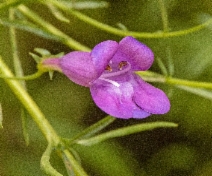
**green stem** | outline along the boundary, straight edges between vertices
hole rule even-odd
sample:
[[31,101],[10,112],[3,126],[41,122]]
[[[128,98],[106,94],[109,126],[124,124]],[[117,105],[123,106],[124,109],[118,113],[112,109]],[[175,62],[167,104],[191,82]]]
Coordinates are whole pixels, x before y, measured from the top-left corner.
[[89,24],[97,28],[110,33],[121,36],[133,36],[137,38],[164,38],[181,36],[186,35],[191,33],[196,32],[202,29],[203,29],[211,24],[212,24],[212,19],[209,20],[204,23],[201,24],[190,28],[188,29],[178,31],[168,32],[152,32],[154,33],[144,32],[126,31],[115,28],[108,25],[100,22],[85,15],[79,12],[69,8],[65,6],[62,2],[55,0],[47,0],[50,1],[48,2],[53,4],[67,13],[68,13]]
[[20,4],[20,0],[8,0],[5,2],[0,4],[0,10],[11,7],[12,6],[14,6],[18,4],[19,2]]
[[192,87],[201,88],[212,89],[212,83],[207,82],[203,82],[193,81],[186,80],[175,78],[167,77],[169,78],[165,78],[165,82],[163,83],[167,83],[173,85],[182,85]]
[[47,175],[56,176],[64,176],[58,172],[53,168],[50,162],[50,156],[53,150],[54,150],[54,146],[50,143],[49,143],[46,149],[41,158],[41,169],[43,169]]
[[186,86],[200,88],[212,89],[212,83],[208,82],[191,81],[189,80],[182,79],[171,77],[167,77],[160,74],[155,73],[150,71],[144,71],[146,72],[137,71],[139,72],[135,72],[140,76],[146,81],[153,82],[157,82],[164,83],[177,86],[181,85]]
[[[20,81],[8,79],[4,79],[13,92],[23,105],[32,117],[37,124],[38,126],[41,130],[43,134],[46,138],[48,142],[52,141],[53,140],[56,145],[59,143],[60,139],[52,127],[46,119],[44,115],[40,110],[36,103],[32,100],[31,96],[30,96],[19,82]],[[7,77],[15,77],[7,66],[2,59],[1,57],[0,59],[0,70],[1,74]]]
[[65,155],[68,160],[73,168],[74,172],[76,175],[77,176],[88,176],[78,163],[75,159],[73,155],[70,154],[69,150],[65,150],[63,151],[63,155]]
[[[52,145],[56,146],[60,145],[64,146],[64,145],[60,138],[43,114],[37,105],[23,87],[20,83],[19,81],[15,80],[8,79],[4,79],[5,81],[16,96],[17,98],[22,104],[31,116],[36,123],[48,142],[48,143],[52,143]],[[76,172],[77,173],[82,176],[88,176],[70,153],[68,150],[63,150],[62,153],[64,153],[69,160],[72,165],[72,166]],[[6,76],[7,77],[14,77],[14,76],[8,67],[4,62],[0,56],[0,73]]]
[[163,25],[163,29],[164,33],[168,32],[169,31],[168,22],[168,17],[166,8],[164,2],[164,0],[158,0],[158,1],[160,8],[161,14]]
[[23,76],[18,77],[20,76],[10,77],[9,77],[2,75],[0,75],[0,78],[8,79],[21,80],[33,80],[41,76],[42,75],[44,75],[42,74],[46,72],[38,71],[37,72],[31,75]]
[[104,141],[108,139],[113,138],[124,136],[136,133],[143,132],[141,131],[154,130],[152,129],[163,127],[163,128],[167,127],[169,128],[173,127],[177,127],[178,125],[174,123],[170,122],[152,122],[148,123],[144,123],[130,126],[121,128],[100,134],[96,136],[86,139],[84,139],[76,141],[77,144],[86,145],[91,145]]
[[[13,63],[16,77],[23,77],[24,73],[23,72],[21,61],[18,54],[18,45],[16,35],[16,30],[15,28],[11,26],[9,29],[10,33],[10,38],[11,48],[13,56]],[[22,105],[21,108],[21,114],[22,126],[22,130],[25,142],[28,147],[29,141],[29,137],[27,125],[27,120],[25,111],[26,111]],[[15,10],[14,8],[10,8],[9,11],[9,19],[11,20],[15,20]],[[26,89],[26,84],[24,80],[20,81],[20,82],[25,89]]]
[[[12,50],[13,58],[13,63],[15,71],[15,75],[18,77],[22,77],[24,75],[23,72],[22,65],[18,54],[18,50],[16,36],[16,32],[14,27],[10,27],[9,29],[10,33],[10,38]],[[9,16],[10,20],[14,20],[15,19],[14,14],[15,16],[15,10],[11,8],[9,11]],[[24,81],[21,81],[21,83],[24,87],[26,86]]]
[[79,50],[86,51],[90,51],[90,48],[81,44],[64,33],[51,24],[44,20],[34,12],[27,7],[23,5],[19,5],[21,6],[18,6],[18,9],[25,15],[30,19],[34,21],[34,22],[38,24],[44,29],[54,35],[57,36],[60,41],[66,45],[74,49]]
[[90,126],[75,136],[70,139],[64,139],[67,144],[70,145],[76,140],[81,140],[79,139],[87,138],[95,134],[103,129],[110,124],[116,120],[117,119],[113,117],[108,115],[109,116],[107,116],[96,123]]

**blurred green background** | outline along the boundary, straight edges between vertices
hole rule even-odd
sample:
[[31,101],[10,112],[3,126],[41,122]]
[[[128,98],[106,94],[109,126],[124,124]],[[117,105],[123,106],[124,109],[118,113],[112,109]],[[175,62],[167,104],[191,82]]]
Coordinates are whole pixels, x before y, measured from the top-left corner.
[[[165,121],[177,122],[180,126],[176,129],[159,129],[110,140],[94,146],[88,147],[76,146],[75,149],[80,156],[82,165],[89,174],[95,176],[128,176],[132,175],[159,176],[212,176],[212,104],[211,91],[204,97],[167,85],[154,83],[154,85],[164,90],[169,96],[172,105],[170,113],[163,115],[154,115],[146,119],[138,120],[125,120],[117,119],[107,130],[144,122]],[[106,115],[97,108],[93,102],[88,89],[75,84],[59,73],[55,73],[54,78],[51,82],[47,74],[38,79],[27,82],[27,89],[58,133],[67,138],[73,136],[85,128],[101,119]],[[20,113],[20,104],[2,80],[0,80],[0,95],[3,111],[3,124],[4,128],[0,130],[0,176],[29,176],[45,175],[40,169],[40,158],[47,144],[44,138],[29,116],[28,125],[30,136],[30,144],[26,147],[22,133]],[[212,82],[212,25],[198,32],[179,37],[155,39],[139,39],[153,50],[156,57],[160,57],[168,68],[168,48],[174,63],[174,77],[192,80]],[[109,4],[108,8],[87,9],[81,10],[84,14],[115,27],[120,23],[126,26],[128,30],[134,31],[153,32],[163,30],[160,8],[157,0],[126,0],[118,1],[106,0]],[[208,0],[164,0],[168,12],[169,26],[170,31],[186,29],[205,22],[212,14],[212,2]],[[69,15],[65,14],[71,23],[66,23],[56,20],[47,7],[35,2],[27,5],[45,19],[75,39],[91,48],[100,42],[109,39],[118,41],[122,38],[95,28]],[[36,47],[48,49],[54,54],[61,52],[67,53],[73,50],[63,44],[17,29],[17,36],[19,55],[26,75],[36,72],[36,64],[29,54]],[[0,54],[7,63],[12,67],[12,53],[8,28],[0,25]],[[58,170],[65,175],[65,169],[60,158],[55,154],[51,161]],[[150,70],[161,73],[156,61]],[[0,17],[8,17],[8,9],[0,12]]]

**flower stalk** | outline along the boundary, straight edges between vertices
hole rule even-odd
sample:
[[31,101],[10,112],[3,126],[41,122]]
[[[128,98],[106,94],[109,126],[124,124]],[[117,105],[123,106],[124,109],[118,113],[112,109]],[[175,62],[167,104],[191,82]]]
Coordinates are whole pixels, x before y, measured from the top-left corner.
[[212,24],[212,19],[210,19],[204,23],[201,24],[184,30],[175,31],[171,32],[165,31],[158,32],[158,31],[150,33],[151,32],[139,32],[122,30],[115,28],[111,26],[98,21],[80,12],[69,8],[65,6],[62,2],[55,0],[48,0],[50,4],[51,3],[55,5],[55,6],[64,11],[84,22],[93,26],[97,28],[112,34],[120,36],[132,36],[136,38],[165,38],[181,36],[196,32],[201,30]]
[[44,29],[58,38],[61,42],[74,49],[79,50],[89,51],[90,49],[88,47],[81,44],[77,41],[72,38],[51,24],[44,20],[34,12],[24,5],[19,5],[18,8],[21,12],[22,13],[30,19],[32,20],[39,25]]
[[202,88],[211,89],[212,91],[212,83],[208,82],[194,81],[184,79],[176,78],[169,76],[171,77],[164,76],[160,74],[152,72],[153,71],[147,71],[143,72],[139,71],[135,73],[142,77],[145,81],[152,82],[156,82],[168,84],[175,86],[185,86],[198,88]]

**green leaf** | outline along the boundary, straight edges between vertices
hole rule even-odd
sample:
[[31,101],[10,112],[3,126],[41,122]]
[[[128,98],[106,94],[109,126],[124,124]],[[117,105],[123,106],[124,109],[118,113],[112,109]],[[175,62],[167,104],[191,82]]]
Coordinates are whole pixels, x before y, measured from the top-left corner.
[[124,31],[128,31],[128,28],[123,24],[119,22],[119,23],[116,24],[120,29]]
[[23,134],[25,142],[28,147],[29,143],[29,139],[28,126],[27,127],[28,123],[28,119],[26,114],[26,110],[23,108],[21,108],[21,112],[22,126]]
[[8,9],[9,8],[17,5],[23,2],[20,0],[8,0],[0,4],[0,10]]
[[59,58],[63,56],[64,54],[64,52],[59,53],[55,55],[52,55],[47,49],[41,48],[36,48],[33,50],[42,56],[35,55],[37,54],[35,54],[30,52],[29,54],[31,55],[36,62],[36,63],[40,63],[43,59],[50,58]]
[[29,55],[33,57],[32,58],[37,62],[35,63],[39,63],[41,61],[41,57],[33,53],[29,52]]
[[161,58],[157,57],[156,56],[156,60],[160,69],[161,69],[162,74],[166,76],[168,75],[168,71],[167,71],[166,67]]
[[49,71],[48,74],[49,72],[49,76],[50,80],[53,80],[54,71]]
[[171,50],[170,46],[167,46],[166,50],[167,60],[168,66],[168,70],[169,76],[173,76],[174,74],[174,70],[175,66],[174,68],[174,63]]
[[21,20],[10,20],[6,18],[0,18],[0,24],[1,24],[8,27],[15,27],[15,28],[29,32],[39,36],[45,38],[58,41],[59,40],[57,36],[53,35],[50,33],[44,30],[29,22]]
[[[67,156],[62,153],[62,158],[64,165],[65,165],[68,176],[74,176],[75,175],[72,165],[70,161],[67,157]],[[71,148],[69,149],[70,151],[77,160],[80,164],[79,160],[80,161],[81,161],[79,156],[78,153],[73,149]]]
[[61,174],[54,169],[50,163],[50,156],[52,152],[53,148],[51,144],[52,143],[49,143],[46,149],[41,158],[41,169],[44,170],[47,175],[56,176],[62,176],[62,174]]
[[0,128],[3,128],[2,121],[3,123],[3,116],[2,109],[2,105],[0,103]]
[[47,49],[41,48],[36,48],[33,50],[43,56],[50,56],[51,54]]
[[81,1],[81,2],[60,1],[61,2],[69,8],[78,9],[78,10],[83,9],[90,9],[103,8],[107,8],[109,5],[109,3],[104,1],[98,1],[100,2],[94,1],[83,1],[85,2]]
[[55,17],[57,19],[63,22],[70,23],[70,20],[63,15],[58,9],[58,7],[57,9],[54,5],[47,3],[47,5],[50,10]]
[[212,100],[212,91],[203,89],[204,88],[197,88],[186,86],[176,86],[179,88],[186,91],[197,95],[207,99]]
[[90,137],[91,136],[97,133],[109,125],[113,122],[114,122],[116,118],[115,118],[111,116],[108,116],[106,117],[89,127],[84,130],[80,133],[76,135],[76,136],[69,140],[67,140],[65,141],[69,143],[69,144],[74,141],[77,140],[84,138]]
[[84,139],[76,141],[77,144],[86,145],[92,145],[106,140],[112,138],[124,136],[132,134],[137,133],[144,131],[152,130],[156,128],[169,127],[177,127],[178,125],[174,123],[170,122],[153,122],[149,123],[144,123],[130,126],[121,128],[104,133],[88,139]]

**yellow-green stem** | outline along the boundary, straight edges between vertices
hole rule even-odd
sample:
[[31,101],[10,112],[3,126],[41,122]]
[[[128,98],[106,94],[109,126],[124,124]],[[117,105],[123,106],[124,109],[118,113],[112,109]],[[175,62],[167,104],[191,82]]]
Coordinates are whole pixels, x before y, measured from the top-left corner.
[[154,33],[147,32],[143,32],[127,31],[118,29],[111,26],[98,21],[82,13],[75,10],[71,9],[66,6],[61,2],[56,0],[48,0],[48,2],[53,4],[57,7],[70,14],[85,22],[97,28],[107,32],[111,33],[115,35],[124,36],[132,36],[138,38],[162,38],[175,37],[189,34],[195,32],[199,31],[199,30],[203,29],[211,24],[212,24],[212,19],[210,19],[204,23],[201,24],[190,28],[188,29],[170,32],[152,32]]
[[49,32],[54,35],[57,36],[60,41],[70,47],[77,50],[90,51],[90,50],[87,46],[83,45],[77,41],[73,39],[69,36],[61,31],[57,28],[51,24],[44,20],[40,17],[34,12],[27,7],[23,5],[19,5],[18,8],[21,12],[36,23],[40,25],[41,27]]
[[167,11],[165,5],[164,0],[158,0],[158,1],[160,8],[161,14],[163,25],[163,29],[164,33],[168,32],[169,31],[168,22],[168,18]]
[[[23,87],[18,80],[8,79],[4,78],[5,81],[16,96],[17,98],[22,104],[31,116],[45,137],[48,142],[48,143],[52,143],[54,146],[58,146],[58,144],[62,145],[63,146],[64,145],[62,141],[58,135],[43,114],[37,105]],[[67,158],[70,162],[76,172],[77,175],[83,176],[87,176],[87,175],[83,169],[77,162],[68,150],[65,150],[61,151]],[[6,77],[14,77],[14,76],[8,67],[4,62],[0,56],[0,73]]]
[[[44,115],[40,110],[36,103],[33,101],[31,97],[26,91],[20,83],[19,81],[10,79],[4,79],[13,92],[23,105],[25,108],[29,113],[37,124],[48,142],[53,141],[54,141],[54,144],[58,144],[60,140],[59,136],[56,133],[52,127],[46,119]],[[2,59],[1,57],[0,59],[0,73],[5,76],[8,77],[15,77],[7,66]]]

